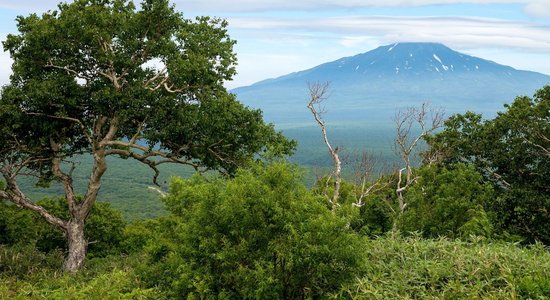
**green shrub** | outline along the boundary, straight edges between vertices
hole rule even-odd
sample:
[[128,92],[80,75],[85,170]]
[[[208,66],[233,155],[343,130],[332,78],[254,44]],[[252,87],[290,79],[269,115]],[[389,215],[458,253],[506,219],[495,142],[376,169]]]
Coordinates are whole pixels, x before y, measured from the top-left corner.
[[135,221],[125,226],[122,240],[120,246],[121,251],[125,253],[134,253],[141,252],[145,248],[147,244],[151,243],[155,243],[158,237],[159,227],[165,217],[158,218],[160,219],[145,220]]
[[[393,182],[381,189],[365,197],[363,206],[359,210],[359,218],[358,223],[355,228],[360,233],[371,237],[380,236],[392,230],[395,216],[395,210],[399,209],[395,207],[396,201],[396,194]],[[391,178],[381,179],[382,181],[387,180],[391,182]]]
[[259,166],[249,171],[240,170],[233,179],[194,177],[189,180],[175,179],[172,183],[170,195],[164,199],[168,208],[175,216],[178,224],[171,241],[150,246],[150,271],[155,270],[157,277],[150,273],[145,275],[155,280],[149,283],[163,286],[175,298],[241,298],[284,299],[321,296],[338,290],[341,285],[353,279],[360,270],[363,255],[361,239],[349,228],[347,219],[332,213],[327,209],[324,199],[308,191],[303,185],[296,169],[286,164],[275,163],[265,168]]
[[500,195],[490,202],[490,212],[494,215],[495,227],[501,230],[498,233],[504,237],[509,236],[515,237],[516,240],[520,239],[524,242],[531,243],[538,241],[550,245],[550,215],[548,212],[550,208],[550,194],[545,195],[528,188],[515,187],[515,188],[501,192]]

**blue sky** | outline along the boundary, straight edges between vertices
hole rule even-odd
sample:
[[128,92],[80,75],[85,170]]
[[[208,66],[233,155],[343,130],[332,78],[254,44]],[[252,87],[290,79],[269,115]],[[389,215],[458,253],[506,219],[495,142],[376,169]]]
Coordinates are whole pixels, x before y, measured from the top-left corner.
[[[300,0],[172,0],[178,10],[182,11],[187,18],[199,15],[210,15],[224,18],[229,21],[229,34],[238,42],[235,48],[239,60],[238,73],[233,82],[226,84],[231,88],[246,85],[262,80],[309,68],[322,63],[368,51],[380,46],[397,42],[436,42],[443,43],[456,50],[517,68],[550,74],[550,0]],[[56,0],[22,0],[12,1],[0,0],[0,36],[15,32],[14,17],[55,8]],[[0,85],[8,82],[10,60],[5,52],[0,57]]]

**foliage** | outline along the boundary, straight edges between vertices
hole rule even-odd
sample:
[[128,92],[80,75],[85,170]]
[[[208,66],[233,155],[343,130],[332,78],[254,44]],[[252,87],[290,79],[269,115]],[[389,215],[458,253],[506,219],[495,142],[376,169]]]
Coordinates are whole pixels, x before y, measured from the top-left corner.
[[120,250],[124,253],[138,253],[142,251],[148,243],[155,243],[158,239],[159,227],[162,222],[162,218],[150,220],[136,221],[129,224],[124,228],[123,237],[122,241],[120,245]]
[[426,166],[416,170],[417,182],[408,189],[405,195],[408,205],[399,221],[399,227],[403,232],[420,231],[427,237],[447,236],[452,237],[475,235],[490,237],[491,233],[491,225],[484,211],[484,207],[493,197],[493,190],[490,184],[484,183],[482,177],[473,167],[459,164],[450,168],[434,166]]
[[[50,252],[56,250],[67,250],[66,241],[61,231],[46,222],[41,218],[32,212],[17,207],[13,205],[7,205],[4,203],[0,203],[0,244],[11,245],[19,244],[24,245],[36,246],[38,250],[45,252]],[[86,223],[85,232],[89,241],[88,252],[91,256],[104,256],[108,254],[116,253],[120,252],[121,243],[124,239],[124,231],[126,224],[119,212],[111,208],[109,203],[97,202],[92,209],[92,212]],[[37,203],[64,219],[69,217],[67,204],[63,198],[45,198]]]
[[517,290],[519,295],[521,295],[526,299],[531,299],[550,298],[550,277],[546,276],[547,277],[541,276],[523,276],[519,281]]
[[550,296],[548,288],[550,275],[550,253],[547,248],[539,244],[528,247],[520,247],[514,244],[500,242],[492,243],[484,243],[479,241],[466,241],[444,239],[424,239],[413,236],[405,238],[395,235],[369,241],[363,248],[368,257],[365,261],[365,272],[363,277],[357,279],[355,283],[344,288],[333,298],[370,299],[513,299],[517,298],[532,299],[545,299]]
[[365,204],[359,208],[359,217],[354,227],[362,234],[373,237],[383,235],[393,229],[394,221],[396,217],[395,211],[398,209],[397,205],[395,187],[390,183],[395,183],[390,181],[389,185],[367,196],[365,200],[364,199]]
[[10,246],[4,245],[0,245],[0,278],[5,276],[17,278],[18,279],[25,278],[45,269],[50,270],[58,270],[59,266],[62,261],[62,253],[59,251],[54,251],[47,253],[37,250],[35,246],[31,244],[19,244]]
[[[33,214],[26,210],[23,210],[14,205],[10,205],[5,202],[0,200],[0,245],[28,244],[31,241],[36,241],[38,233],[39,227],[35,221]],[[31,228],[25,233],[21,232],[23,228]]]
[[330,212],[321,197],[315,196],[302,185],[296,169],[286,164],[274,163],[266,167],[256,167],[251,170],[240,170],[233,179],[194,177],[188,180],[174,179],[170,195],[164,199],[168,208],[176,216],[177,228],[171,227],[173,239],[167,243],[158,243],[149,249],[151,268],[157,271],[159,275],[149,274],[156,284],[169,291],[173,298],[197,297],[248,298],[281,298],[318,297],[337,290],[342,284],[351,280],[359,270],[363,254],[359,237],[348,228],[346,219]]
[[440,152],[443,164],[453,164],[457,162],[472,163],[487,181],[492,181],[498,196],[490,205],[488,213],[494,213],[500,230],[521,235],[529,242],[537,240],[550,244],[550,233],[547,226],[550,222],[550,187],[547,182],[550,175],[550,86],[545,86],[536,93],[533,98],[525,97],[517,97],[513,103],[505,106],[506,110],[490,120],[483,120],[480,115],[468,113],[451,117],[445,124],[446,128],[434,137],[428,140],[433,152]]

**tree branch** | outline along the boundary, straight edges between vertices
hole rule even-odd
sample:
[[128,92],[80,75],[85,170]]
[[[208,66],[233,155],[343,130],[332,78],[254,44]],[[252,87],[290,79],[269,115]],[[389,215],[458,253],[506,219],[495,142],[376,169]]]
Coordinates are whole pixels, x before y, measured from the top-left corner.
[[72,217],[76,214],[78,210],[76,199],[72,182],[72,176],[68,175],[61,170],[61,166],[62,158],[58,154],[60,150],[60,145],[53,140],[53,138],[50,138],[50,144],[51,148],[56,155],[52,158],[52,171],[55,176],[60,180],[64,188],[65,195]]
[[92,140],[90,133],[89,133],[84,125],[79,119],[68,117],[64,117],[60,116],[50,115],[42,113],[26,112],[27,115],[31,115],[42,116],[55,119],[64,120],[65,120],[76,123],[81,128],[83,133],[86,137],[87,141],[91,144],[93,143]]
[[63,70],[67,72],[69,74],[73,75],[78,78],[83,79],[88,81],[91,80],[91,77],[83,74],[66,66],[61,66],[53,64],[51,58],[45,66],[46,67]]
[[[127,142],[117,141],[113,141],[108,144],[110,145],[114,145],[138,150],[143,152],[145,154],[139,154],[129,150],[119,149],[118,148],[108,149],[105,152],[105,156],[113,155],[117,155],[125,157],[129,157],[139,161],[149,166],[155,173],[153,179],[153,183],[159,187],[157,180],[160,173],[158,169],[158,165],[169,163],[174,163],[188,165],[194,167],[198,172],[200,165],[196,164],[189,160],[183,160],[166,153],[160,151],[150,150],[143,146],[136,144],[132,144]],[[152,160],[151,157],[159,157],[166,158],[163,160]]]
[[15,179],[17,174],[10,174],[9,170],[5,169],[1,170],[2,174],[6,181],[7,187],[5,190],[0,190],[0,198],[7,200],[19,206],[30,210],[35,212],[41,216],[49,223],[65,231],[67,227],[67,222],[53,215],[41,206],[34,203],[27,197],[26,197],[17,184]]
[[[443,126],[444,116],[443,110],[439,108],[429,108],[429,104],[423,103],[420,108],[410,107],[403,111],[398,111],[394,119],[396,126],[396,143],[399,148],[400,155],[406,166],[398,171],[398,181],[396,191],[398,198],[400,211],[402,214],[408,204],[405,202],[403,192],[419,178],[413,176],[413,169],[411,160],[411,156],[421,139]],[[411,137],[414,123],[418,125],[420,132],[417,136]],[[403,172],[406,171],[406,177],[403,183]]]

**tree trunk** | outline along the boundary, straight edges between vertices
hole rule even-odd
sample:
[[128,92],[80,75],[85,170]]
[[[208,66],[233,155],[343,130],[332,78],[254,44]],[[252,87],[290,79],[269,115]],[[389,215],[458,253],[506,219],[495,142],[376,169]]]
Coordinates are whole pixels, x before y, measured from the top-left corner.
[[84,234],[84,221],[79,221],[72,220],[67,223],[66,235],[68,243],[68,254],[64,266],[65,271],[72,273],[76,273],[78,271],[83,267],[86,254],[87,246],[87,241]]

